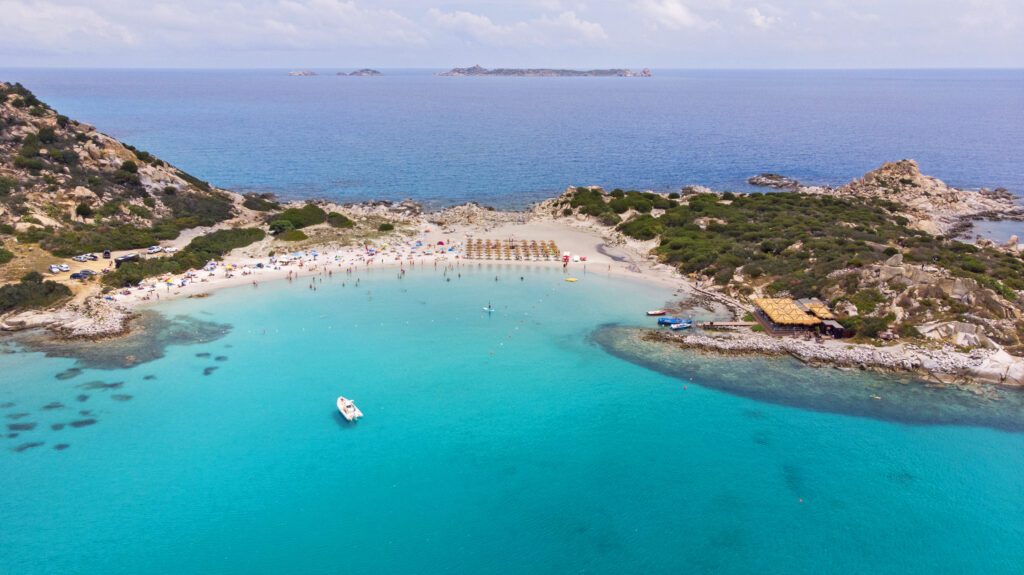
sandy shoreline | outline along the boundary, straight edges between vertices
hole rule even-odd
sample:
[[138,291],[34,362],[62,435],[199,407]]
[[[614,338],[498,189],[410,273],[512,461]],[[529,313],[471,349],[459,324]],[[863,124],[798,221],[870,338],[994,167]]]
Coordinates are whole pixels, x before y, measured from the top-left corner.
[[[274,251],[279,262],[282,247],[289,247],[269,239],[236,251],[224,258],[212,272],[200,271],[191,279],[182,274],[154,278],[142,288],[129,289],[130,294],[111,293],[112,300],[132,308],[182,297],[192,297],[217,290],[288,279],[299,279],[328,272],[413,268],[432,266],[476,267],[481,266],[533,266],[553,269],[564,268],[560,261],[503,260],[495,259],[466,259],[462,248],[468,239],[515,240],[551,240],[557,244],[561,252],[570,252],[570,261],[564,267],[567,278],[598,272],[650,282],[673,290],[690,291],[695,285],[671,267],[650,260],[630,245],[607,246],[608,240],[591,228],[570,226],[555,221],[536,220],[521,224],[504,224],[494,227],[478,225],[457,225],[441,229],[421,221],[419,233],[411,236],[391,236],[368,244],[377,251],[372,257],[363,246],[338,247],[327,245],[305,244],[299,251],[305,254],[287,265],[271,265],[269,255],[256,256],[257,251],[266,254]],[[575,262],[574,257],[586,258]],[[262,268],[252,266],[263,264]]]
[[[351,272],[353,282],[361,270],[415,270],[424,266],[436,268],[519,267],[562,268],[566,277],[585,278],[585,274],[599,273],[652,283],[666,289],[680,303],[712,300],[729,308],[736,319],[748,308],[739,302],[708,289],[670,267],[647,257],[653,243],[631,240],[583,219],[554,220],[537,214],[480,211],[477,221],[439,226],[426,216],[404,218],[402,232],[365,240],[360,244],[313,240],[290,245],[270,237],[227,255],[213,269],[148,279],[143,286],[118,290],[99,297],[99,286],[94,283],[70,305],[49,312],[25,312],[6,319],[0,326],[6,332],[48,327],[58,337],[73,339],[100,339],[128,334],[132,318],[144,307],[159,311],[159,303],[183,297],[204,297],[214,291],[285,280],[298,281],[316,276]],[[790,355],[813,365],[911,372],[939,381],[1019,386],[1024,384],[1024,362],[1003,352],[977,350],[969,354],[944,346],[929,349],[905,345],[881,347],[831,340],[822,345],[792,337],[778,338],[742,330],[727,333],[659,334],[655,339],[674,345],[722,354]],[[570,253],[569,262],[520,259],[465,259],[465,243],[477,239],[554,241],[560,253]],[[164,245],[182,249],[196,234],[192,232]],[[282,255],[293,261],[282,265]]]

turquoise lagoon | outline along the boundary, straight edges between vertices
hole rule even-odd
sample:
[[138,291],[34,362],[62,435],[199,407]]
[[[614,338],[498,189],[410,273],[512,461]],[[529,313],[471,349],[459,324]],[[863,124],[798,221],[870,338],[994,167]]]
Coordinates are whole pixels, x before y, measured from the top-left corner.
[[[218,291],[212,297],[161,303],[136,349],[116,341],[77,347],[78,358],[51,356],[8,341],[0,358],[0,573],[647,573],[726,572],[1020,573],[1024,564],[1024,434],[1007,432],[1023,419],[1014,398],[996,408],[981,402],[970,409],[996,409],[999,425],[929,425],[927,414],[944,410],[945,396],[901,393],[920,384],[873,376],[807,368],[784,360],[691,357],[693,362],[655,371],[606,351],[609,325],[648,325],[642,313],[672,298],[665,289],[593,273],[567,284],[560,269],[485,267],[447,273],[427,266],[398,279],[393,271],[359,272],[360,284],[339,273],[309,289],[309,279]],[[904,401],[914,423],[845,414],[850,398],[774,401],[771,389],[784,389],[789,378],[874,390],[887,401]],[[340,419],[333,404],[339,393],[354,398],[366,417],[355,426]],[[499,311],[481,312],[490,300]],[[121,367],[130,353],[138,363]]]

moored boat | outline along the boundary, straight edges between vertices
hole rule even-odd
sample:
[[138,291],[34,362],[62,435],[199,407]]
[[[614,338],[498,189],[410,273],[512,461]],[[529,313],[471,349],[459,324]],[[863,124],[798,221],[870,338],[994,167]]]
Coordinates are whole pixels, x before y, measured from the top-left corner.
[[363,416],[363,413],[356,407],[352,401],[341,396],[339,396],[337,400],[337,407],[342,416],[347,420],[351,422]]
[[683,321],[683,322],[670,325],[670,329],[675,331],[692,328],[692,322],[688,321]]
[[667,314],[667,310],[661,309],[660,310],[656,310],[648,311],[647,314],[649,316],[659,316]]
[[662,317],[658,319],[658,325],[668,326],[685,323],[689,323],[691,321],[680,318],[670,317]]

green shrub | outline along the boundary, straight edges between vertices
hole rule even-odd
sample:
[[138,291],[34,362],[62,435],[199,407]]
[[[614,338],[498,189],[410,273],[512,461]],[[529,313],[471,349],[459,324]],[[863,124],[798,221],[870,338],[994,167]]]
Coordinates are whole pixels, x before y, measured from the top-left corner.
[[394,225],[391,223],[383,223],[378,226],[378,231],[383,232],[389,232],[394,230]]
[[41,159],[37,157],[27,157],[20,155],[16,155],[14,161],[14,165],[19,168],[26,169],[33,172],[37,172],[43,169],[45,165]]
[[40,142],[44,144],[50,144],[54,142],[56,138],[55,130],[51,127],[45,127],[40,129],[39,130],[37,136]]
[[617,229],[627,235],[636,239],[645,240],[655,239],[664,229],[661,221],[649,215],[642,215],[619,225]]
[[0,177],[0,196],[6,196],[16,189],[18,183],[12,178]]
[[308,239],[308,236],[300,230],[294,229],[280,233],[277,238],[283,241],[293,242],[296,241],[300,241]]
[[92,216],[93,210],[91,206],[88,203],[82,202],[76,206],[75,213],[80,217],[84,218],[88,218]]
[[271,200],[267,197],[251,193],[246,195],[243,204],[244,207],[255,211],[272,211],[280,208],[280,204]]
[[145,219],[153,219],[153,213],[147,207],[130,204],[127,206],[129,213],[138,217]]
[[9,262],[14,258],[14,254],[10,251],[0,247],[0,265],[5,264]]
[[312,204],[308,204],[300,208],[290,208],[285,210],[276,216],[275,219],[291,221],[295,229],[300,229],[317,224],[324,223],[327,219],[327,214],[324,210],[317,206]]
[[880,332],[887,330],[889,326],[895,319],[894,314],[889,314],[883,317],[877,317],[855,316],[839,320],[844,328],[854,330],[859,337],[872,338],[877,337]]
[[294,226],[291,221],[287,220],[280,219],[274,221],[269,224],[270,231],[274,234],[280,234],[294,229]]
[[220,193],[215,192],[204,194],[189,192],[181,192],[170,195],[165,195],[162,199],[165,206],[171,210],[173,218],[185,220],[191,224],[181,227],[211,226],[231,218],[234,214],[233,203],[230,198]]
[[187,173],[177,169],[176,174],[184,180],[202,191],[211,192],[212,190],[211,186],[206,182],[199,179]]
[[128,160],[122,163],[119,170],[133,174],[137,174],[138,168],[137,164],[134,161]]
[[337,228],[351,228],[355,226],[355,223],[350,219],[344,215],[336,212],[331,212],[327,214],[327,221],[330,226]]
[[16,309],[36,309],[50,306],[72,295],[69,288],[61,284],[48,280],[44,281],[42,275],[37,272],[30,272],[23,277],[18,284],[10,284],[0,287],[0,314]]
[[912,339],[917,339],[922,337],[921,333],[915,326],[905,323],[900,325],[898,329],[898,333],[901,338]]
[[851,302],[857,307],[858,313],[864,314],[873,312],[879,304],[885,301],[884,297],[877,289],[865,289],[859,291],[851,298]]

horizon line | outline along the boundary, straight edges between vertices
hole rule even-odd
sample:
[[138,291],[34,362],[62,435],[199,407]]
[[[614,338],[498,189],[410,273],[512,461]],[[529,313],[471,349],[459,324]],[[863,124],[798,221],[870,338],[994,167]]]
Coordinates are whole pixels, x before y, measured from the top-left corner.
[[[132,71],[271,71],[325,70],[360,69],[423,71],[449,70],[466,66],[445,67],[425,66],[404,67],[400,66],[306,66],[206,67],[170,66],[21,66],[0,64],[0,69],[15,70],[98,70],[111,71],[115,70]],[[763,72],[782,71],[1019,71],[1024,70],[1024,66],[969,66],[875,67],[686,67],[663,67],[641,66],[636,69],[648,68],[654,71],[691,71],[695,72],[724,71]],[[617,69],[634,69],[627,66],[605,66],[601,67],[579,66],[497,66],[489,69],[555,69],[578,70]]]

